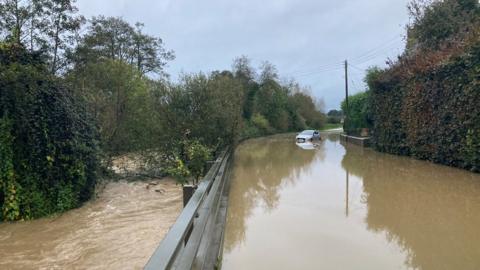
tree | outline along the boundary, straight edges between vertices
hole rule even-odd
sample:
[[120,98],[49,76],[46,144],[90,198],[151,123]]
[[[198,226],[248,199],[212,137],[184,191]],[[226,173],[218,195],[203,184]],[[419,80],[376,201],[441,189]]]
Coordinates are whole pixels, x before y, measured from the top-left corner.
[[267,61],[264,61],[261,66],[261,71],[259,81],[260,79],[260,83],[264,84],[265,83],[268,81],[274,81],[278,80],[278,72],[276,67],[271,63]]
[[0,32],[4,38],[14,43],[19,44],[23,43],[28,36],[27,33],[28,22],[33,19],[39,16],[39,12],[33,2],[29,0],[0,0]]
[[259,86],[255,80],[257,75],[255,69],[251,65],[251,60],[246,56],[242,56],[235,59],[232,66],[232,72],[235,78],[240,81],[243,87],[243,93],[244,97],[243,106],[243,118],[249,119],[252,117],[254,108],[254,99]]
[[157,127],[151,101],[151,86],[148,80],[132,66],[118,60],[106,59],[100,62],[90,63],[82,69],[76,69],[69,74],[69,80],[74,87],[76,96],[86,101],[89,110],[98,123],[102,140],[103,150],[109,154],[117,154],[129,151],[144,150],[152,145],[153,136]]
[[343,118],[343,111],[339,110],[330,110],[327,114],[327,121],[330,123],[335,124],[339,124]]
[[47,48],[51,59],[50,64],[52,73],[56,73],[67,66],[67,58],[63,56],[65,52],[69,50],[74,43],[77,36],[77,32],[85,21],[84,16],[77,16],[78,8],[74,5],[77,0],[42,0],[42,11],[44,19],[43,23],[46,36],[46,44],[52,44]]
[[144,34],[142,31],[143,24],[137,23],[135,27],[126,22],[121,18],[100,16],[91,18],[88,31],[83,37],[73,56],[74,60],[77,65],[84,65],[90,62],[94,62],[98,59],[109,59],[122,61],[136,67],[141,74],[153,73],[161,74],[167,62],[174,59],[174,55],[172,51],[168,51],[163,47],[163,43],[161,39]]
[[56,73],[67,66],[67,59],[64,54],[70,50],[74,43],[77,33],[84,21],[83,17],[77,15],[78,10],[75,6],[75,0],[2,0],[0,3],[0,32],[4,37],[13,42],[28,47],[31,52],[38,50],[45,52],[49,63],[51,72]]

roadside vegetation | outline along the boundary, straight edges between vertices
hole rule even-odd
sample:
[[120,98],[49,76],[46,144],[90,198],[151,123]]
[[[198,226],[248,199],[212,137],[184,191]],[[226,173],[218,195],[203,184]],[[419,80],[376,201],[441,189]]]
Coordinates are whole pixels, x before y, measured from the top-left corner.
[[476,172],[480,171],[480,69],[480,3],[476,0],[451,0],[437,1],[415,0],[409,6],[411,21],[407,28],[407,45],[404,53],[395,60],[390,60],[386,69],[371,68],[368,72],[366,78],[368,89],[366,93],[362,93],[350,98],[350,108],[346,125],[348,133],[353,133],[360,128],[371,128],[372,141],[375,149],[392,154],[406,155],[447,165],[468,169]]
[[74,0],[0,0],[0,202],[1,210],[0,221],[11,221],[31,219],[65,211],[79,206],[91,198],[99,178],[109,174],[115,157],[132,153],[150,168],[160,168],[160,174],[174,176],[180,183],[195,182],[205,173],[207,161],[212,159],[223,147],[233,144],[241,139],[310,128],[321,129],[327,118],[322,112],[322,103],[311,97],[307,89],[292,81],[281,80],[274,66],[266,61],[259,69],[253,68],[246,56],[235,59],[231,70],[216,71],[209,74],[183,74],[177,83],[171,81],[164,67],[175,58],[173,51],[166,49],[161,39],[144,33],[142,23],[132,25],[121,18],[100,16],[87,19],[79,14]]

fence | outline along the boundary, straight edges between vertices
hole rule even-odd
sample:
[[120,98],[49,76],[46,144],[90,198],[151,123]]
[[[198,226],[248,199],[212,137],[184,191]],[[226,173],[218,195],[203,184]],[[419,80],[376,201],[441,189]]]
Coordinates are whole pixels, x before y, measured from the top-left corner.
[[222,251],[224,230],[228,200],[229,180],[229,170],[231,155],[230,150],[224,150],[215,161],[207,174],[199,184],[197,189],[175,223],[154,253],[145,267],[146,270],[181,269],[181,270],[194,269],[217,269],[219,265]]

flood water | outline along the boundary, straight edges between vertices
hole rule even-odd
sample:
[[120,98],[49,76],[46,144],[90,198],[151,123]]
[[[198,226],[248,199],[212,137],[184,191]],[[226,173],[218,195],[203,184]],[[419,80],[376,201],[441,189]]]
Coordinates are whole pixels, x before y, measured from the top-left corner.
[[147,183],[139,182],[135,183],[117,182],[108,184],[98,199],[87,204],[83,207],[66,213],[60,216],[28,222],[11,224],[0,224],[0,269],[132,269],[142,269],[170,227],[174,223],[182,208],[182,189],[172,181],[166,180],[148,181],[152,184],[147,190]]
[[383,154],[351,145],[344,146],[340,143],[338,135],[324,135],[324,140],[312,150],[310,146],[298,147],[291,136],[274,137],[248,141],[239,146],[235,154],[223,257],[223,270],[264,269],[364,269],[368,270],[401,269],[439,270],[446,269],[480,269],[480,175],[461,170],[406,158]]

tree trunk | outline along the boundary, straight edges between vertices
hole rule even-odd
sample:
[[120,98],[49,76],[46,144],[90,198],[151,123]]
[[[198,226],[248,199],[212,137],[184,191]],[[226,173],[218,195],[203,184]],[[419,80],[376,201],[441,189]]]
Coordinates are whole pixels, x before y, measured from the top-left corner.
[[61,14],[59,14],[56,23],[56,27],[54,39],[55,40],[53,61],[52,64],[52,74],[55,74],[57,70],[56,69],[58,54],[58,50],[60,41],[59,36],[61,20]]

